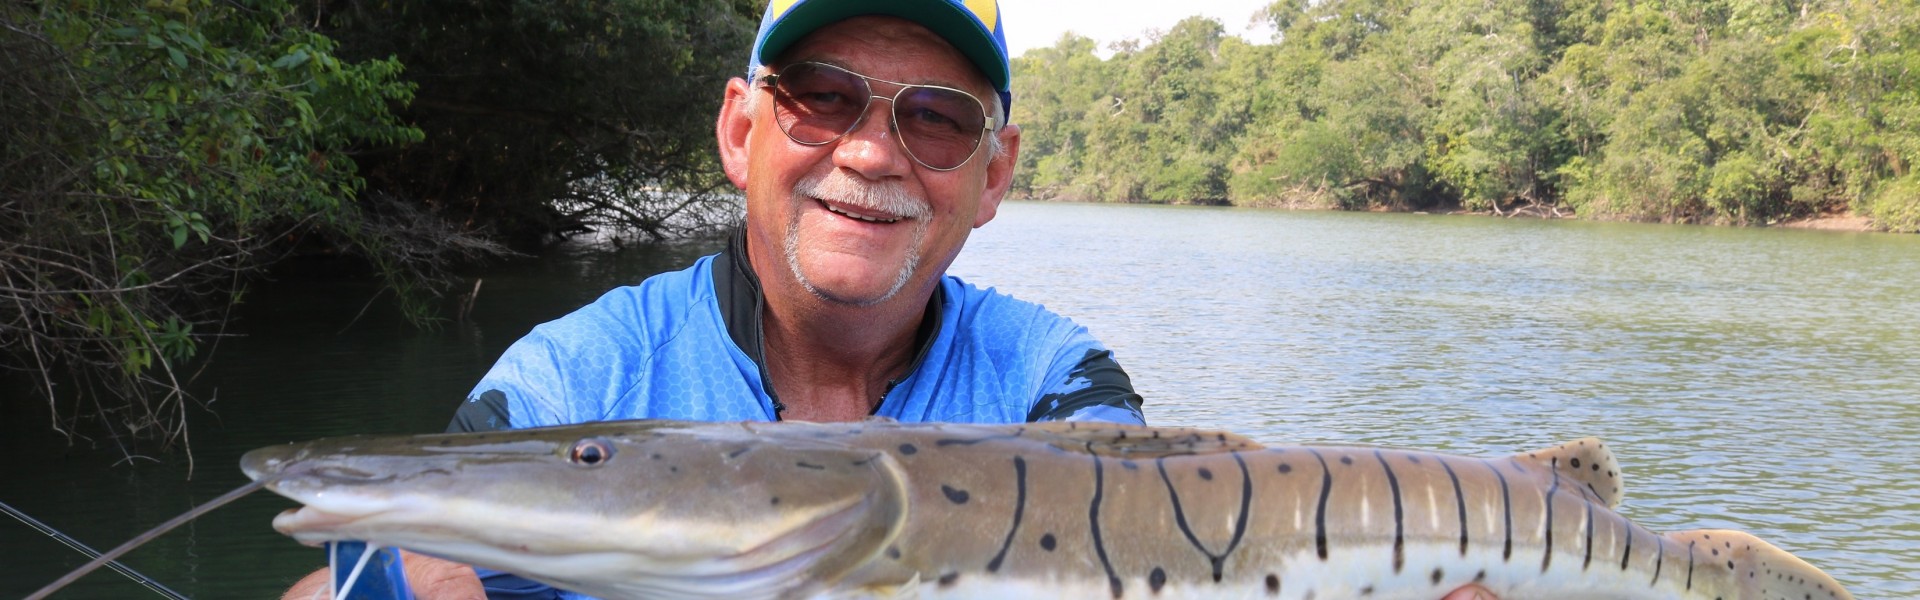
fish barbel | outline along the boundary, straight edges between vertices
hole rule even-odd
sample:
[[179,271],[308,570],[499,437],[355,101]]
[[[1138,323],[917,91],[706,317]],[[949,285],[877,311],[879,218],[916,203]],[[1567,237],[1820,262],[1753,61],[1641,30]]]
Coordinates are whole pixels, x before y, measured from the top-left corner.
[[255,450],[242,459],[247,474],[306,506],[276,517],[273,527],[305,543],[362,539],[517,574],[567,590],[608,598],[1223,598],[1429,600],[1474,582],[1507,599],[1635,598],[1842,600],[1852,596],[1822,571],[1747,533],[1714,529],[1656,534],[1613,512],[1623,493],[1613,453],[1597,438],[1491,459],[1358,446],[1267,447],[1234,434],[1201,430],[1075,423],[1004,425],[906,424],[883,421],[829,424],[626,421],[486,433],[334,438]]

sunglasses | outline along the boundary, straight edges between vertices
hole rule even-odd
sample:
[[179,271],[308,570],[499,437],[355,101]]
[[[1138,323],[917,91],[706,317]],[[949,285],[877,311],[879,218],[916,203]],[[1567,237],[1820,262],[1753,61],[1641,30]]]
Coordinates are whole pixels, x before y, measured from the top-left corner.
[[[950,171],[963,165],[977,152],[983,137],[995,127],[995,120],[987,116],[985,106],[977,97],[962,90],[942,86],[907,84],[869,77],[836,66],[814,62],[798,62],[785,67],[775,74],[763,76],[761,82],[773,91],[775,119],[788,138],[802,145],[817,146],[835,142],[859,126],[872,100],[887,100],[891,106],[891,124],[904,148],[917,164],[936,171]],[[870,84],[873,80],[899,87],[891,97],[874,95]]]

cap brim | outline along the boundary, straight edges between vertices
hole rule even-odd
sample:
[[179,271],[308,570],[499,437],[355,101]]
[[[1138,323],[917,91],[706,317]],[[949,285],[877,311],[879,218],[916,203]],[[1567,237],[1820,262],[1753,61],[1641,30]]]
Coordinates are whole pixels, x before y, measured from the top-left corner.
[[987,30],[981,20],[948,0],[835,0],[829,1],[801,1],[791,8],[760,39],[754,53],[759,62],[771,61],[804,36],[829,24],[857,16],[878,15],[898,17],[918,23],[943,38],[976,65],[996,91],[1010,90],[1010,69],[1007,59],[997,44],[994,31]]

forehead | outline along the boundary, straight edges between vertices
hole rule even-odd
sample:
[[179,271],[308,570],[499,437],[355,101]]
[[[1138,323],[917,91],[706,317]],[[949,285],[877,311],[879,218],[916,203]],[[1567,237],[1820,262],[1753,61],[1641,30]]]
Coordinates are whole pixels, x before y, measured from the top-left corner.
[[818,29],[797,42],[781,54],[774,64],[781,65],[802,61],[816,61],[844,67],[875,78],[908,83],[943,85],[983,93],[990,90],[986,78],[967,58],[944,39],[919,24],[899,18],[883,16],[862,16],[841,21]]

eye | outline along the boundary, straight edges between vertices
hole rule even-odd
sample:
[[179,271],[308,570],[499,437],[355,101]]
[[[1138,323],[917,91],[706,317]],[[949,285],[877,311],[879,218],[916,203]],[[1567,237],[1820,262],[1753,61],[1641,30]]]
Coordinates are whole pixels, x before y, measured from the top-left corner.
[[597,438],[585,438],[576,442],[568,453],[568,460],[574,464],[587,467],[599,466],[612,458],[615,453],[614,445],[607,439]]

